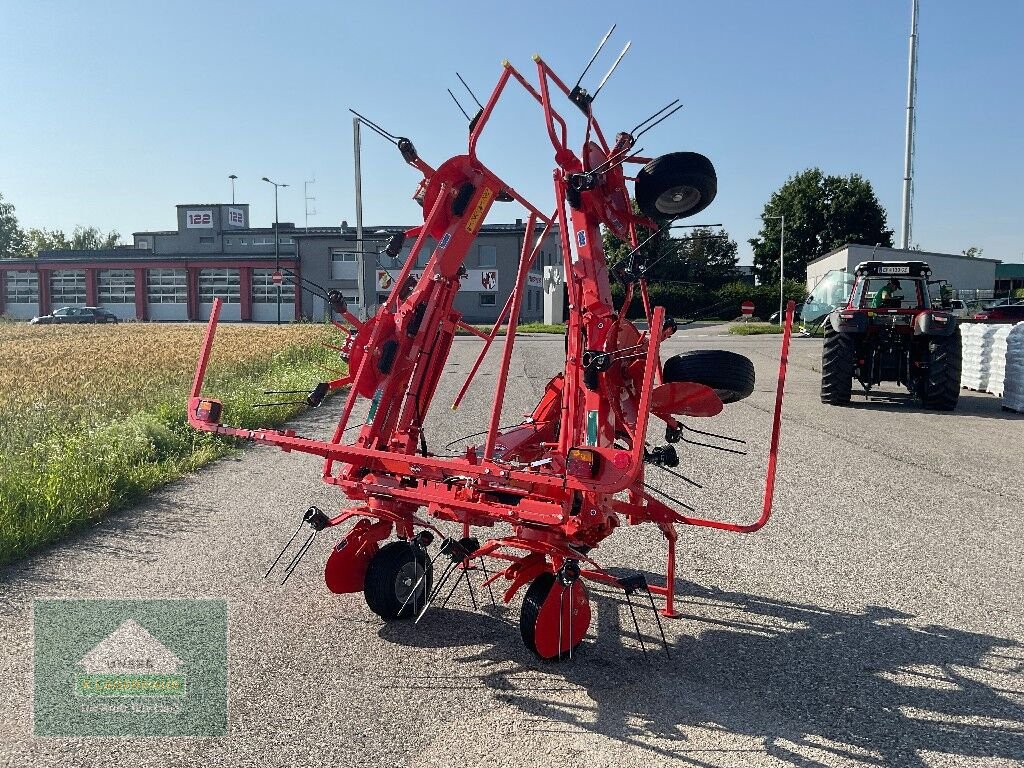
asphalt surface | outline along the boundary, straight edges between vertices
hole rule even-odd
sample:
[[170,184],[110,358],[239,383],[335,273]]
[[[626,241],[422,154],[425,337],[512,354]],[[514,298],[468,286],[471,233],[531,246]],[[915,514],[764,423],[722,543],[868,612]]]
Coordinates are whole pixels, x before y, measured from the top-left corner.
[[[594,594],[594,619],[584,644],[569,663],[541,663],[523,647],[518,630],[519,597],[508,608],[474,611],[464,589],[418,624],[383,625],[358,595],[332,595],[322,583],[322,562],[340,534],[327,530],[286,585],[262,579],[263,572],[310,503],[334,511],[343,500],[319,481],[320,461],[256,446],[171,485],[142,504],[0,574],[0,766],[654,766],[1004,766],[1024,764],[1024,647],[1021,417],[1001,410],[997,397],[965,391],[957,413],[924,413],[900,396],[835,408],[819,403],[820,340],[794,338],[785,406],[775,514],[766,529],[748,536],[691,527],[680,532],[678,581],[680,617],[664,622],[672,658],[640,650],[623,597],[605,590]],[[33,737],[32,600],[45,597],[226,598],[229,602],[229,735],[203,739],[66,739]],[[651,469],[651,481],[707,515],[745,522],[760,512],[780,337],[728,337],[706,327],[682,332],[668,343],[670,351],[726,347],[753,359],[759,380],[753,396],[694,426],[749,440],[747,457],[680,444],[681,470],[704,487],[701,491]],[[494,374],[482,376],[456,415],[448,407],[481,342],[459,338],[428,423],[430,449],[485,426]],[[520,338],[504,407],[504,424],[529,411],[563,357],[561,336]],[[595,553],[603,566],[663,574],[664,542],[656,528],[622,527]],[[298,422],[300,433],[329,432],[342,406],[338,399]],[[649,609],[637,613],[648,644],[656,649],[657,627]]]

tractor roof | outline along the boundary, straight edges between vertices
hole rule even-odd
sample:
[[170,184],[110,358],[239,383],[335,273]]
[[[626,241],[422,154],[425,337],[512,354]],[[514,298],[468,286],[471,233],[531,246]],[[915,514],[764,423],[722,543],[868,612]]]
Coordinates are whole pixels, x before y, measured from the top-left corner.
[[855,269],[856,275],[872,276],[887,275],[914,277],[927,277],[932,274],[929,265],[923,261],[866,261],[858,264]]

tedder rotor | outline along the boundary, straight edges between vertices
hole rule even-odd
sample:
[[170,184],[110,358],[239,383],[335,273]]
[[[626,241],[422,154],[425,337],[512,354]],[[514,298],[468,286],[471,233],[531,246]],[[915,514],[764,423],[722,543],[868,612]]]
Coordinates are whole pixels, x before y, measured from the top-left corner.
[[[195,428],[324,457],[323,478],[356,504],[332,517],[312,506],[302,520],[313,530],[285,568],[290,574],[318,531],[354,522],[326,560],[325,581],[335,593],[364,592],[368,606],[386,622],[420,616],[454,574],[457,581],[480,569],[489,587],[504,578],[506,603],[526,585],[520,622],[524,644],[543,659],[569,656],[587,632],[591,612],[586,582],[663,596],[662,615],[673,616],[677,525],[698,525],[745,533],[760,529],[770,516],[792,309],[791,302],[784,334],[763,507],[759,520],[746,526],[683,514],[650,494],[644,482],[646,465],[676,466],[675,446],[687,428],[677,417],[710,417],[754,390],[754,369],[748,358],[726,351],[692,351],[661,361],[661,344],[677,327],[661,307],[650,306],[638,229],[656,232],[707,207],[715,197],[718,182],[711,161],[696,152],[676,152],[651,159],[632,152],[637,137],[665,117],[670,106],[609,143],[592,112],[593,96],[578,85],[570,88],[536,55],[536,86],[506,61],[491,95],[470,123],[468,151],[433,167],[420,158],[412,142],[380,130],[423,177],[417,192],[425,222],[390,241],[387,252],[397,256],[407,238],[415,241],[387,301],[373,317],[363,320],[351,313],[339,293],[327,295],[346,337],[340,352],[349,365],[345,377],[316,385],[305,401],[317,407],[331,390],[349,389],[333,439],[311,440],[289,430],[243,429],[222,424],[222,404],[200,394],[221,307],[215,301],[188,403],[188,420]],[[564,370],[550,379],[538,404],[521,425],[502,429],[499,424],[528,270],[546,236],[558,232],[570,305]],[[483,337],[485,345],[458,399],[462,398],[503,322],[507,324],[488,427],[483,440],[456,457],[432,455],[422,438],[424,423],[458,329]],[[508,86],[518,84],[539,104],[555,154],[553,211],[548,214],[526,199],[477,157],[477,143]],[[513,291],[489,334],[465,323],[454,305],[467,253],[493,203],[516,200],[529,216]],[[657,525],[668,544],[664,586],[648,582],[644,574],[619,578],[597,562],[593,552],[621,523]],[[556,96],[583,113],[586,134],[578,153],[569,147],[569,122],[556,110]],[[602,226],[633,247],[628,257],[609,269],[602,244]],[[650,449],[645,440],[651,415],[664,422],[667,445]],[[637,299],[644,304],[646,329],[627,320],[627,309]],[[473,530],[509,525],[512,534],[480,541]],[[625,283],[625,301],[613,306],[609,272]],[[427,242],[436,243],[418,280],[410,274]],[[460,536],[445,536],[439,523],[458,524]],[[625,168],[640,165],[635,177],[627,177]],[[433,568],[439,560],[447,565],[437,576]],[[360,427],[354,413],[367,413]],[[491,574],[487,561],[501,563]]]

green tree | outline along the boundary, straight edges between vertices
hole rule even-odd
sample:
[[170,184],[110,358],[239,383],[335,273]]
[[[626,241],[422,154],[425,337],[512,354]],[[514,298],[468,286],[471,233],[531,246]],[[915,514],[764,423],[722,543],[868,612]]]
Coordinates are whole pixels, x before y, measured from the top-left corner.
[[972,246],[967,249],[962,251],[962,255],[972,258],[980,258],[985,250],[976,246]]
[[886,214],[868,181],[857,173],[846,177],[823,174],[819,168],[813,168],[791,177],[771,196],[762,213],[762,226],[758,236],[748,241],[753,248],[755,274],[762,283],[777,282],[779,275],[779,257],[782,223],[778,216],[785,216],[785,270],[787,275],[802,279],[808,262],[846,244],[878,244],[891,248],[893,232],[887,226]]
[[70,239],[70,250],[92,250],[109,249],[115,247],[120,239],[120,234],[115,230],[105,233],[95,227],[89,227],[77,226],[74,230]]
[[653,279],[658,279],[658,275],[673,273],[668,279],[696,283],[706,290],[715,290],[728,283],[735,281],[739,278],[738,263],[738,247],[736,242],[730,238],[724,227],[716,232],[709,227],[700,227],[692,230],[688,236],[675,240],[670,240],[666,247],[675,246],[675,255],[673,260],[667,264],[664,272],[655,267]]
[[40,251],[67,250],[93,250],[106,249],[115,247],[120,239],[120,235],[115,229],[106,234],[95,227],[89,227],[77,226],[69,239],[64,231],[58,229],[50,230],[43,228],[30,228],[26,234],[26,252],[31,257],[37,257]]
[[2,194],[0,194],[0,258],[21,258],[25,257],[26,238],[18,223],[14,205],[5,201]]

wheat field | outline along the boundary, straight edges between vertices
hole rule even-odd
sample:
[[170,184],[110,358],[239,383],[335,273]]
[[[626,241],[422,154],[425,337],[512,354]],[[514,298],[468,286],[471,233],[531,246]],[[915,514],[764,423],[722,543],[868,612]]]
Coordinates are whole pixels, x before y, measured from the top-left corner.
[[[231,450],[234,443],[187,427],[185,407],[206,325],[130,323],[112,325],[42,326],[0,323],[0,564],[24,555],[80,525],[126,505],[157,486]],[[337,341],[327,326],[311,324],[267,325],[244,324],[219,326],[203,392],[225,402],[225,420],[240,426],[276,426],[301,409],[301,405],[260,409],[258,404],[292,398],[263,395],[265,389],[309,390],[318,382],[337,378],[345,366],[324,344]]]

